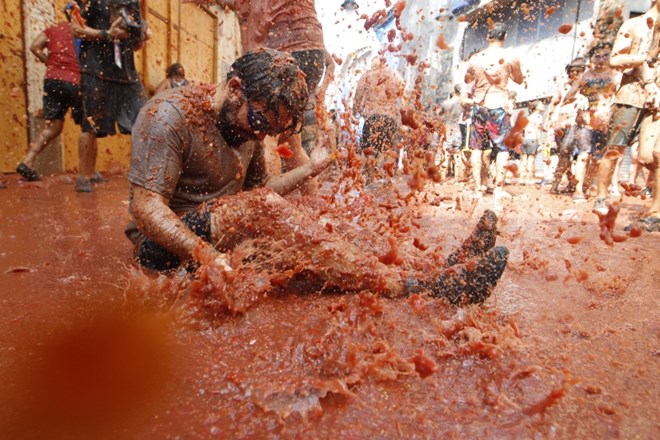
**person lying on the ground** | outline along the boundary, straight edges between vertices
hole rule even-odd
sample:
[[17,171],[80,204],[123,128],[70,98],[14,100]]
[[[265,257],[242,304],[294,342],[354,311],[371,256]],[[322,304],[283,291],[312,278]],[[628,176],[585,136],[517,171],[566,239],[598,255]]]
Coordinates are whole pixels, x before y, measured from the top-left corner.
[[207,87],[195,86],[167,91],[151,100],[141,111],[134,130],[130,173],[132,222],[125,233],[134,242],[136,258],[146,268],[165,270],[189,263],[211,264],[228,273],[233,271],[226,254],[243,242],[253,239],[272,239],[296,258],[270,257],[270,267],[279,271],[304,271],[322,280],[324,287],[342,291],[368,290],[390,296],[398,296],[425,290],[454,302],[482,302],[488,297],[505,269],[509,251],[503,247],[495,247],[497,217],[491,212],[485,213],[475,233],[448,259],[446,268],[441,268],[430,280],[409,280],[397,266],[388,266],[350,242],[339,239],[282,197],[325,169],[333,161],[324,149],[317,149],[307,164],[280,175],[271,175],[262,159],[259,142],[268,134],[273,135],[295,130],[300,126],[308,92],[303,74],[292,57],[282,52],[270,50],[259,50],[245,54],[233,64],[225,83]]

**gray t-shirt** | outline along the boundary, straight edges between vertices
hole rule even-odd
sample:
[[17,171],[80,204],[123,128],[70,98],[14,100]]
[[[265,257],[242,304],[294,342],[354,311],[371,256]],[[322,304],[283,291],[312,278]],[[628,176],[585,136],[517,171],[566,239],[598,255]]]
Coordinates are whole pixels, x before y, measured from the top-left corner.
[[[128,179],[131,183],[157,193],[169,199],[169,207],[179,214],[195,209],[204,202],[223,196],[235,194],[242,190],[255,152],[256,142],[246,142],[236,149],[227,145],[217,126],[218,117],[212,106],[216,87],[207,85],[170,89],[154,97],[142,109],[133,127],[131,161]],[[131,224],[126,232],[129,237],[135,226]]]

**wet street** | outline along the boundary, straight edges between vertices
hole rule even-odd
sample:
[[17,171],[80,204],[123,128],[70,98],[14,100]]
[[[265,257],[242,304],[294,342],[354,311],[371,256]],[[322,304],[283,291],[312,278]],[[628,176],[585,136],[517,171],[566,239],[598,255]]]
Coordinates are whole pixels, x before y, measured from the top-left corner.
[[[380,298],[367,292],[347,295],[281,292],[249,298],[245,314],[218,310],[205,315],[199,300],[207,288],[180,276],[170,279],[142,274],[132,266],[131,245],[122,232],[128,220],[128,182],[124,176],[113,176],[91,194],[75,193],[70,175],[54,175],[36,183],[21,182],[12,174],[7,189],[0,189],[0,396],[0,438],[119,438],[152,439],[242,438],[660,438],[660,315],[657,298],[660,292],[659,233],[628,237],[622,228],[641,215],[643,200],[624,196],[614,232],[626,239],[609,246],[599,239],[598,218],[591,211],[591,203],[574,204],[569,197],[550,197],[546,187],[508,186],[513,199],[472,198],[457,185],[436,185],[417,197],[420,208],[412,224],[430,250],[415,255],[445,255],[467,235],[484,209],[491,208],[501,215],[498,243],[510,249],[509,267],[486,305],[456,309],[425,295],[399,299]],[[400,227],[401,247],[411,246],[413,236]],[[396,204],[380,202],[376,204],[396,217]]]

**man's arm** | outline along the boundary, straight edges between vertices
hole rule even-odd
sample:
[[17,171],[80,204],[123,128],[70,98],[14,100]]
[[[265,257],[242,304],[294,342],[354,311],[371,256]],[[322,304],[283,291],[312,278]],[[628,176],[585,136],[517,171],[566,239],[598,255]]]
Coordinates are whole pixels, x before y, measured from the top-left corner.
[[612,49],[609,63],[611,67],[622,70],[638,67],[646,60],[646,53],[633,53],[631,50],[635,38],[639,38],[636,34],[636,30],[631,28],[631,20],[624,22],[616,36]]
[[334,161],[334,157],[328,153],[328,149],[322,146],[318,146],[312,152],[309,161],[285,173],[267,178],[264,186],[271,189],[275,192],[281,195],[286,195],[319,174],[329,166]]
[[183,222],[180,217],[169,208],[167,198],[153,191],[144,188],[138,185],[131,183],[133,194],[133,214],[138,229],[155,242],[185,260],[193,258],[197,255],[217,254],[218,258],[222,256],[211,244],[205,241],[190,230]]
[[509,69],[511,79],[516,83],[521,85],[524,80],[524,75],[522,71],[520,63],[518,59],[514,59],[510,64],[510,71]]
[[123,17],[118,17],[111,25],[111,27],[107,30],[99,29],[95,29],[88,26],[82,26],[75,20],[71,20],[71,28],[75,37],[85,40],[92,41],[102,41],[123,40],[127,39],[129,35],[127,31],[123,26]]
[[334,60],[327,50],[324,49],[325,70],[322,82],[319,86],[317,95],[320,100],[324,100],[326,91],[329,85],[334,78],[335,66]]
[[48,44],[48,38],[45,33],[46,32],[41,32],[35,39],[30,46],[30,50],[36,57],[39,61],[45,64],[47,61],[47,56],[45,52]]
[[465,73],[464,78],[464,84],[468,84],[472,83],[475,79],[474,72],[474,68],[470,65],[469,65]]

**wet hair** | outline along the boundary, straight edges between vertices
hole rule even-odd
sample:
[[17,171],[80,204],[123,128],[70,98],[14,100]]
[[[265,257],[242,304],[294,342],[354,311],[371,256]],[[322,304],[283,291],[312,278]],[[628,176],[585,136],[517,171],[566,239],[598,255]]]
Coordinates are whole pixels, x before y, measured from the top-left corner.
[[593,56],[594,56],[596,52],[602,49],[607,49],[611,50],[613,46],[612,42],[606,41],[602,42],[600,42],[592,47],[589,51],[587,55],[590,60]]
[[266,109],[277,113],[280,103],[286,108],[293,120],[293,125],[297,126],[302,119],[303,113],[309,96],[304,74],[293,57],[283,52],[269,49],[258,49],[247,53],[233,63],[227,75],[227,80],[236,77],[240,78],[246,98],[251,101],[264,103]]
[[490,39],[497,41],[504,41],[507,32],[504,24],[498,22],[493,24],[491,28],[489,28],[487,36],[489,40]]
[[574,59],[570,62],[570,63],[566,65],[565,70],[567,74],[569,74],[571,70],[578,69],[584,71],[586,68],[587,63],[585,58],[583,57],[578,57]]
[[179,71],[184,68],[183,67],[180,63],[173,63],[167,68],[166,73],[166,77],[169,78],[179,74]]

